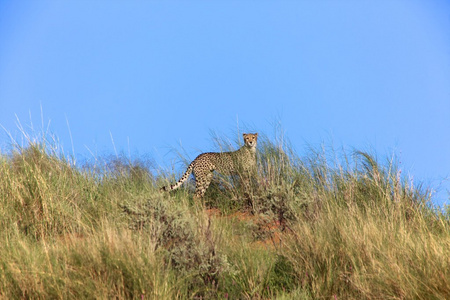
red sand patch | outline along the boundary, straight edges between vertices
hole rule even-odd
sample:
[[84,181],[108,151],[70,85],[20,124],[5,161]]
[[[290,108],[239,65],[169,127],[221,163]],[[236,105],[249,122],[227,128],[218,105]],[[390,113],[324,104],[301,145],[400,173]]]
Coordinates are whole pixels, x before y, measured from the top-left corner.
[[251,244],[259,247],[274,249],[279,248],[282,246],[283,239],[288,232],[285,228],[285,225],[280,223],[278,220],[271,219],[266,216],[262,215],[254,215],[248,212],[236,212],[230,215],[223,215],[219,210],[215,208],[211,208],[206,210],[207,215],[212,218],[218,218],[234,219],[248,224],[256,229],[255,231],[258,236],[256,241]]

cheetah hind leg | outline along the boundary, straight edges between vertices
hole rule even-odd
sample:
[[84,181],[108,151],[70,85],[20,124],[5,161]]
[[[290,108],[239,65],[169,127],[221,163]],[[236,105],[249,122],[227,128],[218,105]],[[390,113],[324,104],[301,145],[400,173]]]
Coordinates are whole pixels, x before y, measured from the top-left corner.
[[198,198],[202,198],[210,184],[213,177],[213,173],[211,172],[206,173],[208,174],[203,174],[199,176],[195,176],[196,182],[196,190],[195,197]]

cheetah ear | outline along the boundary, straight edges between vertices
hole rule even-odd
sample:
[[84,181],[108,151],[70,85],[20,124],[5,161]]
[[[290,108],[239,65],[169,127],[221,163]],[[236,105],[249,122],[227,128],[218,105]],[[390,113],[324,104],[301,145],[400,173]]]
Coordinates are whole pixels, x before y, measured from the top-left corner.
[[244,139],[247,135],[245,132],[243,135]]
[[257,137],[258,135],[258,133],[253,134]]

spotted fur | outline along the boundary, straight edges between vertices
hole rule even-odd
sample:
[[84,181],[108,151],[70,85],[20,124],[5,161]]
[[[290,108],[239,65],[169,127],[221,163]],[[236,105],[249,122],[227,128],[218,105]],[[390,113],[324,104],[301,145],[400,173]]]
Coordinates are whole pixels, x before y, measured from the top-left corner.
[[215,153],[211,152],[201,154],[191,162],[184,174],[178,182],[169,186],[160,189],[164,191],[170,191],[179,188],[189,177],[192,172],[195,176],[196,188],[195,196],[199,198],[203,197],[212,180],[214,170],[223,175],[229,175],[235,173],[246,175],[248,175],[256,169],[256,147],[258,133],[254,134],[243,134],[244,141],[244,145],[236,151],[230,152]]

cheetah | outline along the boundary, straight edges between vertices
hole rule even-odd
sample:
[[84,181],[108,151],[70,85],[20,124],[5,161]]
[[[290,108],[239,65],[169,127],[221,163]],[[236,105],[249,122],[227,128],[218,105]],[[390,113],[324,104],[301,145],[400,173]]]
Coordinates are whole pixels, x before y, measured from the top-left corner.
[[188,178],[193,171],[195,178],[196,187],[195,196],[197,198],[202,198],[210,184],[213,177],[213,170],[223,175],[240,174],[246,177],[256,171],[256,148],[258,133],[253,134],[243,134],[243,138],[245,143],[241,148],[235,151],[218,153],[210,152],[201,154],[198,156],[191,162],[186,171],[179,181],[173,185],[162,187],[160,191],[170,191],[179,188]]

